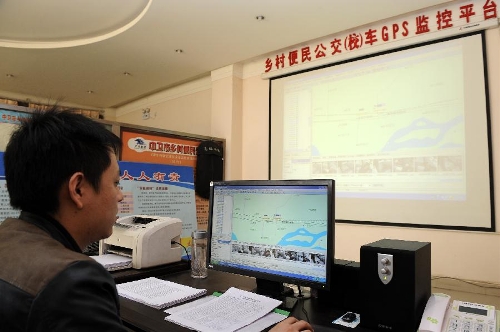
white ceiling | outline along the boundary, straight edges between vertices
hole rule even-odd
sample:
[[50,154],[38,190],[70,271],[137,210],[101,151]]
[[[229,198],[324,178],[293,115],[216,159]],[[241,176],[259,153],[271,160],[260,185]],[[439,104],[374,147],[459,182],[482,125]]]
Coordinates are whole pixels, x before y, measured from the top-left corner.
[[[213,70],[349,29],[450,1],[446,0],[73,0],[0,0],[0,98],[4,97],[21,100],[28,98],[37,103],[51,103],[57,101],[70,105],[78,105],[91,108],[115,108],[137,99],[196,78],[208,75]],[[266,16],[264,21],[255,20],[258,15]],[[183,53],[176,53],[175,49],[182,49]]]

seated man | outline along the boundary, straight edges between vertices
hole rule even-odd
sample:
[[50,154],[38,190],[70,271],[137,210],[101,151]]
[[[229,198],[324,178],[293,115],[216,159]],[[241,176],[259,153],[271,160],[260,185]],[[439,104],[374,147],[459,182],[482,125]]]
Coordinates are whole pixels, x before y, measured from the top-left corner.
[[[12,207],[22,210],[19,217],[6,219],[0,226],[0,320],[0,331],[14,332],[19,331],[87,331],[98,332],[127,331],[120,320],[118,295],[113,278],[101,265],[81,252],[91,243],[109,237],[117,217],[119,202],[124,198],[119,186],[120,174],[117,159],[121,146],[120,139],[97,122],[78,114],[53,109],[45,112],[36,111],[22,123],[13,133],[4,154],[6,181]],[[313,330],[308,323],[290,317],[274,327],[272,332]]]

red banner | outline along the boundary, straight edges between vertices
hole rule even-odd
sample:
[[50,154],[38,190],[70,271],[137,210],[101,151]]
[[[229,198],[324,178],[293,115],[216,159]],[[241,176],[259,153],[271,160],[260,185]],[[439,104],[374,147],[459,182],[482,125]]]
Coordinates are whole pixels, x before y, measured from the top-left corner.
[[348,33],[336,35],[312,44],[282,52],[266,59],[264,63],[264,73],[276,73],[278,76],[280,71],[296,67],[299,71],[305,65],[320,60],[327,60],[333,62],[343,55],[396,41],[404,40],[413,37],[420,37],[439,32],[452,32],[456,34],[471,32],[494,24],[498,25],[498,14],[496,1],[490,0],[470,0],[468,1],[454,1],[441,7],[430,10],[423,10],[415,15],[393,19],[368,27],[359,28]]

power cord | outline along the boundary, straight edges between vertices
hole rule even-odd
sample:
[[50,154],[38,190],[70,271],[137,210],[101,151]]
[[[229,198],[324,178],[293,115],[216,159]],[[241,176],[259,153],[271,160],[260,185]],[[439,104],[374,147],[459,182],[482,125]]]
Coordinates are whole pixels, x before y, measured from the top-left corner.
[[301,303],[301,310],[304,314],[306,318],[306,320],[309,324],[310,322],[310,320],[308,316],[308,313],[304,306],[304,301],[300,300],[302,301],[298,301]]
[[187,250],[187,248],[180,243],[176,241],[173,241],[172,239],[171,244],[177,244],[184,248],[184,252],[185,251],[188,258],[188,261],[191,261],[190,256]]
[[299,285],[297,285],[298,292],[297,299],[301,306],[301,310],[304,314],[308,323],[310,323],[308,313],[304,306],[304,300],[310,297],[308,297],[302,294],[301,286]]
[[[473,285],[480,288],[489,289],[499,289],[498,285],[497,285],[493,283],[483,282],[485,283],[481,284],[471,281],[468,281],[463,279],[451,277],[443,276],[435,276],[437,277],[432,277],[431,280],[446,279],[454,280],[462,282],[468,284]],[[483,284],[490,284],[493,286],[487,286]]]

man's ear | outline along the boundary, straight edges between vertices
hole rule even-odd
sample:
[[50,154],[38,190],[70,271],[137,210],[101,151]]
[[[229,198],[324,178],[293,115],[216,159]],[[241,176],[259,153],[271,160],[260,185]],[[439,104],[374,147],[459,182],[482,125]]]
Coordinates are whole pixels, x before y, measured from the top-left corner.
[[77,208],[81,209],[82,208],[84,204],[83,197],[84,190],[85,178],[82,172],[75,172],[70,178],[68,184],[69,195],[71,199],[77,207]]

